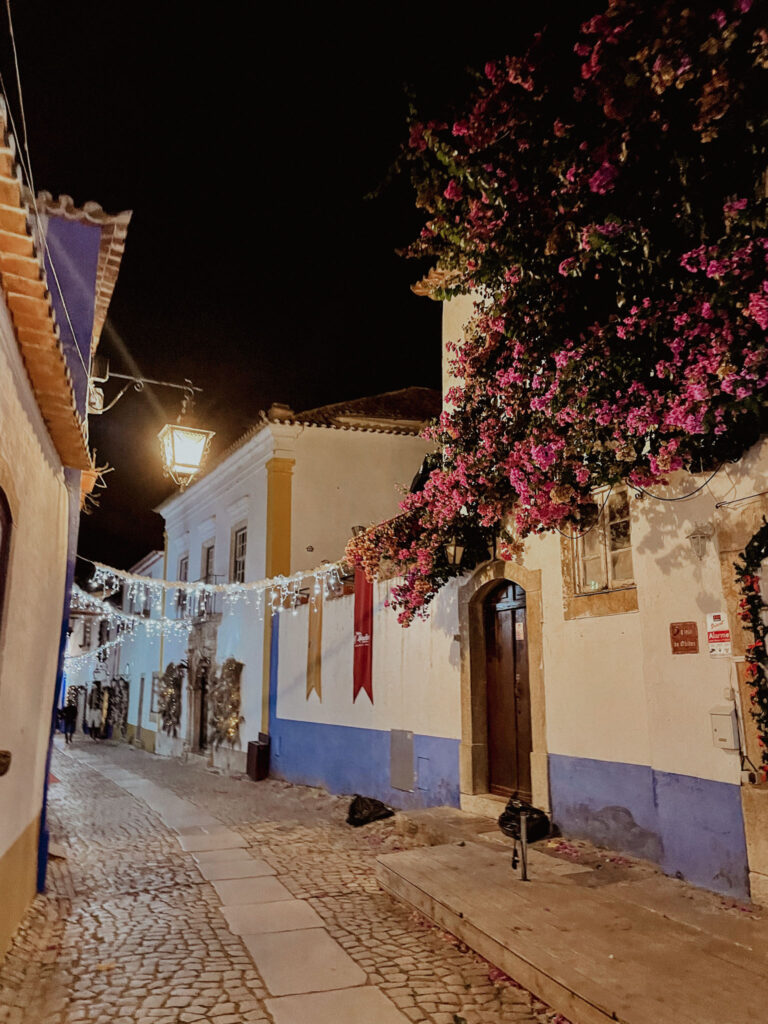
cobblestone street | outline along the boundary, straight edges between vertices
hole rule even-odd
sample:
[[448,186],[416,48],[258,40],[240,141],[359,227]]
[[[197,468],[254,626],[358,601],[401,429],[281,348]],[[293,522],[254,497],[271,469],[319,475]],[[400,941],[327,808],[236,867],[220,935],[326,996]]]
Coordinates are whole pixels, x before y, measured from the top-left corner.
[[65,856],[50,858],[47,893],[35,899],[0,970],[0,1020],[5,1024],[122,1024],[208,1021],[223,1024],[274,1020],[275,1024],[371,1024],[516,1022],[542,1024],[563,1020],[476,955],[378,889],[374,860],[379,853],[401,849],[410,842],[397,834],[391,820],[352,830],[344,821],[349,800],[271,780],[257,783],[120,746],[82,742],[54,752],[49,805],[51,840]]

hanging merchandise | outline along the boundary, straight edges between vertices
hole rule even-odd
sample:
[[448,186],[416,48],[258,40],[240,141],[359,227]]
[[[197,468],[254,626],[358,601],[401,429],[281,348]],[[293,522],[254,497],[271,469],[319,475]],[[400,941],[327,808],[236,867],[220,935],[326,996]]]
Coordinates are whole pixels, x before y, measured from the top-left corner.
[[373,584],[367,579],[363,570],[355,569],[354,611],[353,693],[353,703],[362,689],[373,703],[372,680],[372,643],[373,621]]

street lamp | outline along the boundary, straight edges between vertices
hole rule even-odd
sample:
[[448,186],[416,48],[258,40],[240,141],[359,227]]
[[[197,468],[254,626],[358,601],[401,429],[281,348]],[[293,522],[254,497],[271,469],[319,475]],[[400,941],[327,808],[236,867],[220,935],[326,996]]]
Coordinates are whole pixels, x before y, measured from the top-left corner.
[[191,385],[186,390],[179,415],[175,424],[166,424],[158,434],[163,460],[165,475],[170,476],[183,492],[195,475],[200,470],[207,455],[214,432],[190,426],[182,422],[194,403],[194,394]]
[[454,567],[459,567],[462,563],[464,552],[464,546],[459,541],[455,534],[445,545],[445,552],[448,563]]
[[207,455],[214,432],[187,426],[178,422],[174,424],[166,424],[158,434],[163,458],[165,476],[170,476],[182,491],[188,486],[194,476],[200,469]]
[[[194,393],[203,390],[193,386],[188,379],[182,384],[111,372],[107,359],[96,357],[89,384],[89,413],[102,414],[112,409],[132,385],[136,391],[142,391],[146,384],[183,390],[184,394],[180,413],[175,424],[166,424],[157,435],[160,443],[164,474],[172,479],[183,492],[202,467],[209,450],[215,432],[194,427],[183,422],[185,417],[191,410],[194,403]],[[95,385],[113,378],[128,381],[108,405],[104,406],[104,392]]]

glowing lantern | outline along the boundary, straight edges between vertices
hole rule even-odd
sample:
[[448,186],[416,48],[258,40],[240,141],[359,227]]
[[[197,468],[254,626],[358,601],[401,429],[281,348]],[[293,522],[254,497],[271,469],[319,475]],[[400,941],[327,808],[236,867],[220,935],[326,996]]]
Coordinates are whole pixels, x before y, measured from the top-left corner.
[[202,466],[208,453],[211,440],[215,432],[191,427],[181,423],[165,425],[158,435],[160,441],[165,473],[170,476],[183,492]]

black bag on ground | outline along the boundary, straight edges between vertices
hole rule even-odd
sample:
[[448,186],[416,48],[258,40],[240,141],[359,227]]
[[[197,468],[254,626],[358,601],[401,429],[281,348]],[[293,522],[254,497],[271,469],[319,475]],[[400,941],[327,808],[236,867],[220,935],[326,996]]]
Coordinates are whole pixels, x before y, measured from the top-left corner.
[[359,827],[375,821],[385,819],[394,815],[394,810],[377,799],[364,797],[356,794],[351,801],[346,822],[353,827]]
[[504,811],[498,819],[498,824],[502,832],[513,839],[520,840],[521,836],[520,825],[520,819],[522,812],[526,813],[527,819],[526,841],[531,843],[547,836],[550,831],[549,819],[545,813],[529,804],[512,796],[508,802]]

